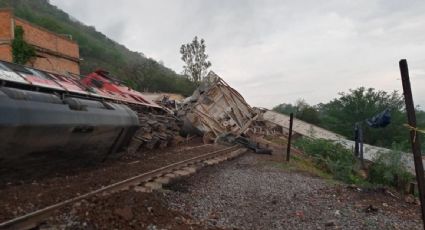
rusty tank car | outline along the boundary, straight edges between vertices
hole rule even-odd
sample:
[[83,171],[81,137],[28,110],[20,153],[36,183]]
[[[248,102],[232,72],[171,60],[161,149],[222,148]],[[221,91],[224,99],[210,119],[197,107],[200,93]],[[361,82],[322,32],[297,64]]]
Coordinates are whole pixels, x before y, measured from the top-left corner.
[[128,151],[134,153],[144,148],[164,147],[169,145],[174,136],[178,134],[179,128],[178,121],[170,111],[147,98],[141,93],[126,86],[120,81],[105,71],[99,70],[82,77],[70,74],[62,75],[12,63],[0,61],[0,163],[4,165],[13,162],[18,162],[28,158],[36,158],[68,156],[83,157],[102,159],[118,152]]

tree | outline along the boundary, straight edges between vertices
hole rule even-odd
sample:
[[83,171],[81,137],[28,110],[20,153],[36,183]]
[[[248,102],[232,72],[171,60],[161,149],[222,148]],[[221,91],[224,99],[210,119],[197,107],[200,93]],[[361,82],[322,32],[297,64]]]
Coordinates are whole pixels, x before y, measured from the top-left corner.
[[197,36],[195,36],[192,42],[187,44],[183,44],[180,49],[180,52],[182,56],[181,58],[185,63],[183,73],[192,81],[196,83],[200,82],[206,75],[208,69],[211,65],[211,62],[207,60],[208,56],[205,52],[206,47],[204,39],[198,40]]
[[[314,106],[308,105],[304,100],[300,99],[293,105],[284,103],[274,107],[273,110],[284,114],[293,112],[296,118],[303,120],[312,124],[318,125],[324,128],[344,136],[350,139],[354,137],[354,126],[356,122],[362,122],[387,109],[390,109],[391,115],[391,122],[386,128],[370,128],[363,122],[364,141],[369,144],[390,148],[396,146],[404,151],[409,150],[409,130],[402,125],[406,123],[406,114],[404,110],[404,103],[403,96],[396,91],[388,92],[371,88],[360,87],[355,89],[350,89],[349,92],[341,92],[338,97],[327,103],[320,103]],[[425,112],[417,106],[417,126],[421,129],[425,129]],[[422,149],[425,154],[425,135],[418,133],[421,137]]]
[[356,89],[350,89],[348,93],[339,93],[340,97],[334,99],[328,103],[320,105],[320,110],[322,116],[321,120],[323,127],[343,135],[349,138],[353,138],[353,127],[356,122],[361,122],[381,112],[387,108],[391,111],[392,120],[391,124],[386,127],[381,129],[370,128],[364,125],[364,139],[366,143],[391,148],[394,142],[406,147],[408,146],[407,131],[403,126],[406,121],[406,116],[403,111],[404,107],[403,97],[396,90],[390,93],[372,88],[360,87]]
[[288,115],[291,113],[292,113],[296,114],[297,110],[296,106],[295,106],[291,104],[283,103],[278,105],[274,107],[273,106],[273,110],[279,113],[285,114]]
[[303,107],[299,110],[296,117],[302,120],[315,125],[319,125],[320,123],[319,111],[314,107],[309,105],[305,107]]
[[290,104],[283,103],[279,105],[274,107],[273,110],[280,113],[290,115],[288,114],[293,113],[296,118],[307,122],[316,125],[320,124],[320,121],[319,112],[314,106],[310,106],[304,99],[298,99],[295,103],[294,105]]

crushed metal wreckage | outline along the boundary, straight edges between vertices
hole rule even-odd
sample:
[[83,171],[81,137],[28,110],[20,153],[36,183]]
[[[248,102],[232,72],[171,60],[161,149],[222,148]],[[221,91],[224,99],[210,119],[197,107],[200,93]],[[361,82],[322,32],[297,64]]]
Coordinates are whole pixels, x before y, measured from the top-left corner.
[[[225,140],[228,142],[232,141],[245,145],[252,149],[258,148],[249,139],[255,136],[266,135],[281,135],[285,132],[283,127],[263,119],[263,114],[265,110],[251,107],[240,94],[215,73],[211,71],[204,79],[199,86],[190,97],[186,98],[179,107],[177,114],[184,122],[182,130],[182,135],[199,135],[203,137],[205,143],[211,143]],[[257,152],[264,152],[259,150],[254,150]]]

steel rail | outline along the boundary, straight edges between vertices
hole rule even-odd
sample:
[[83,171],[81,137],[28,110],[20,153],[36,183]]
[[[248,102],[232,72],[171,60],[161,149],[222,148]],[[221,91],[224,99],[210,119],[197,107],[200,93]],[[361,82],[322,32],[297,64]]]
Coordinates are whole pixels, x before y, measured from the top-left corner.
[[198,156],[178,162],[147,172],[135,176],[101,188],[76,197],[66,200],[26,214],[1,223],[0,224],[0,229],[27,229],[34,228],[45,220],[54,211],[73,203],[93,196],[102,193],[114,192],[115,191],[122,190],[129,187],[134,186],[165,174],[169,173],[186,166],[220,156],[226,154],[230,150],[241,148],[238,146],[232,146],[227,148],[215,151]]

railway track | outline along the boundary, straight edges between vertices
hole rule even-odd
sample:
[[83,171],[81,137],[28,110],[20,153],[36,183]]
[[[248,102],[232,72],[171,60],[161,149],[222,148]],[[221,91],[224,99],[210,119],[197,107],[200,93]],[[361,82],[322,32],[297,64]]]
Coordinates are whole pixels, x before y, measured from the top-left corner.
[[230,158],[234,158],[247,150],[238,146],[232,146],[230,147],[214,151],[198,156],[178,162],[173,163],[126,179],[76,197],[71,198],[66,200],[26,214],[1,223],[0,224],[0,229],[31,229],[36,227],[43,223],[56,211],[66,206],[87,198],[97,195],[102,195],[109,194],[123,190],[129,189],[133,189],[137,191],[147,191],[155,189],[153,185],[167,182],[174,177],[188,175],[195,172],[196,170],[204,165],[210,165],[215,164]]

